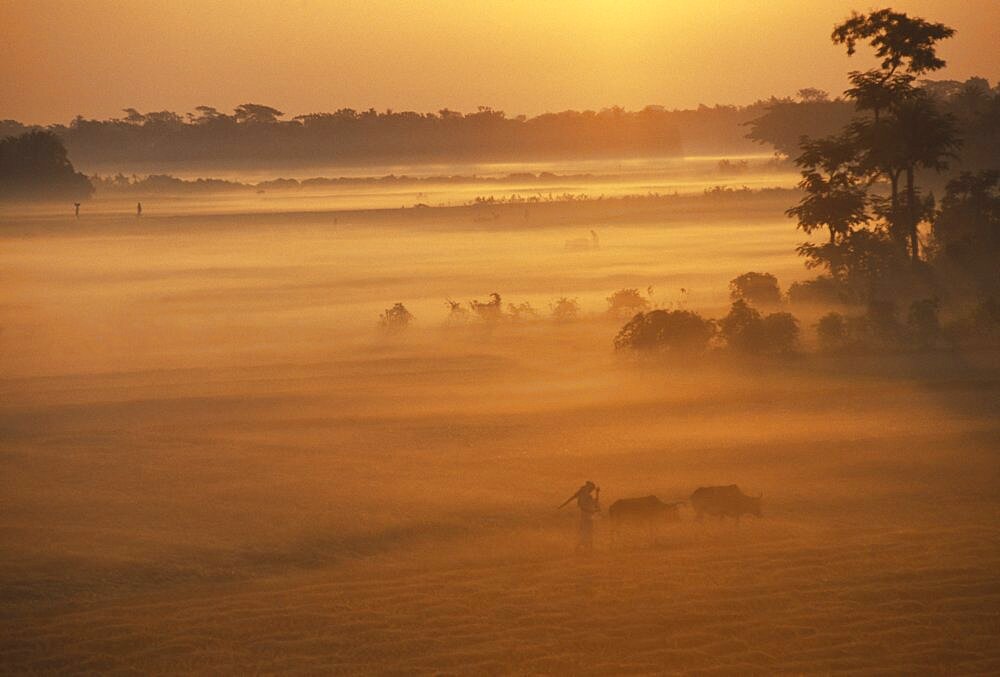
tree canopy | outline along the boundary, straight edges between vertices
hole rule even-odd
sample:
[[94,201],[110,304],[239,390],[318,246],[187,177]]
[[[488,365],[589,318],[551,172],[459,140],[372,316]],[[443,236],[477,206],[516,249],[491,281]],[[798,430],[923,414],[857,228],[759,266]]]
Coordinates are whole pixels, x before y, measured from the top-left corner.
[[8,137],[0,140],[0,199],[58,199],[81,200],[89,197],[94,189],[88,178],[75,170],[60,139],[50,131],[33,131],[17,136]]

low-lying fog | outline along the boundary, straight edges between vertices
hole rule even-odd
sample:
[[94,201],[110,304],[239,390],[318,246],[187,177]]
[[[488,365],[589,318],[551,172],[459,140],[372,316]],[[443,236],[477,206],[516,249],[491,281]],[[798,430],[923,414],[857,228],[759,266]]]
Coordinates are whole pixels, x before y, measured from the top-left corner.
[[[831,358],[808,355],[753,364],[716,356],[670,364],[636,364],[612,353],[618,322],[605,316],[606,297],[622,287],[652,288],[653,303],[720,316],[728,305],[728,280],[748,270],[773,272],[784,286],[807,275],[793,249],[803,237],[782,214],[795,197],[776,195],[417,210],[412,196],[407,210],[337,213],[315,196],[285,196],[278,214],[257,208],[259,197],[145,202],[141,220],[113,202],[73,217],[5,212],[0,221],[0,661],[13,671],[578,673],[711,671],[727,673],[826,672],[894,666],[901,672],[1000,670],[1000,517],[998,447],[1000,391],[996,356],[938,354]],[[613,536],[606,520],[597,520],[594,555],[575,555],[575,507],[556,507],[588,478],[601,485],[604,505],[627,495],[683,500],[698,486],[732,484],[764,499],[764,517],[697,523],[684,505],[681,523]],[[512,303],[530,302],[542,319],[528,323],[449,323],[446,301],[486,300],[493,291]],[[379,313],[401,301],[417,318],[409,331],[389,336],[376,329]],[[578,299],[582,317],[562,324],[546,318],[558,297]],[[379,194],[350,208],[400,206]],[[808,343],[816,312],[797,310]],[[597,232],[597,249],[566,246]]]

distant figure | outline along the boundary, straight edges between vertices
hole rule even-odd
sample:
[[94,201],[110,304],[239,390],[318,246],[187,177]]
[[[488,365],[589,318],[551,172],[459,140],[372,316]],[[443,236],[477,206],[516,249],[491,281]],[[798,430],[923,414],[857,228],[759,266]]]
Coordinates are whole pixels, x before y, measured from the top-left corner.
[[593,551],[593,516],[600,512],[599,499],[600,489],[592,481],[588,481],[558,508],[561,508],[575,500],[580,511],[579,529],[577,551]]
[[75,217],[79,219],[80,208],[81,204],[80,202],[76,202],[74,203],[75,213]]
[[142,215],[142,207],[141,202],[137,202],[137,217],[141,217]]
[[565,249],[568,251],[596,251],[599,247],[599,239],[597,234],[594,230],[590,230],[590,238],[574,238],[565,242]]

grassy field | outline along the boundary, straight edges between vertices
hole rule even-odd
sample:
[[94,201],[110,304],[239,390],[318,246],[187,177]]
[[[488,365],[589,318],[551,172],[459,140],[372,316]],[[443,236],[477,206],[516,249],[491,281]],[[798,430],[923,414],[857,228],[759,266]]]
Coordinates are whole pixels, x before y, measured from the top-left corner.
[[[152,203],[142,221],[108,212],[75,221],[50,215],[0,217],[0,664],[5,673],[109,671],[127,673],[737,674],[810,673],[996,674],[1000,669],[1000,362],[996,354],[917,353],[749,362],[713,355],[680,364],[638,364],[615,357],[610,344],[620,323],[604,317],[605,297],[622,286],[652,287],[654,303],[719,315],[727,304],[727,281],[748,269],[775,272],[784,284],[807,276],[792,250],[801,237],[782,214],[788,195],[766,198],[687,198],[499,208],[486,219],[473,208],[328,213],[323,211],[160,213]],[[602,501],[649,494],[682,501],[698,486],[735,483],[764,499],[764,518],[696,523],[686,508],[681,523],[612,540],[606,521],[598,520],[594,554],[574,553],[575,514],[555,508],[587,478],[602,485]],[[530,301],[543,315],[557,296],[578,298],[584,315],[578,322],[449,326],[444,299],[483,300],[495,290],[512,302]],[[388,337],[375,330],[378,314],[398,300],[417,316],[411,331]],[[566,252],[564,243],[594,228],[602,239],[597,251]],[[802,312],[807,343],[814,317]]]

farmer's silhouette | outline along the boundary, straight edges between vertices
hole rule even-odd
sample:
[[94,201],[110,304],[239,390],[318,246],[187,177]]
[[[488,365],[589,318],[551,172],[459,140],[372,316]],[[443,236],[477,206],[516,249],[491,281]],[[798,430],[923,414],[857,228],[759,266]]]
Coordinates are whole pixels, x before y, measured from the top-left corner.
[[593,547],[593,516],[600,512],[599,499],[600,490],[592,481],[588,481],[583,485],[572,496],[559,506],[561,508],[575,500],[580,511],[579,531],[577,549],[579,551],[591,551]]

